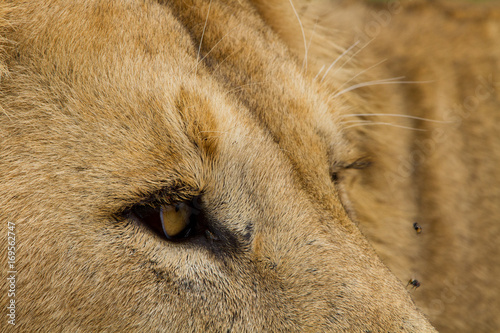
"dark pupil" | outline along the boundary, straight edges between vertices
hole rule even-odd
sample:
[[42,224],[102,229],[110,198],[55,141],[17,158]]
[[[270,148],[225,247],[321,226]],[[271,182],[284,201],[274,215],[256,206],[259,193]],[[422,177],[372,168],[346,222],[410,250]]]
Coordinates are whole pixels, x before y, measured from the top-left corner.
[[[145,205],[137,205],[131,209],[132,213],[143,223],[163,237],[169,240],[181,240],[195,235],[199,230],[201,226],[202,214],[201,210],[199,210],[190,205],[189,206],[190,211],[188,224],[184,230],[175,236],[167,235],[164,233],[161,222],[160,213],[160,207]],[[177,203],[174,207],[176,213],[180,211],[180,207]],[[195,206],[196,204],[198,201],[195,202]]]
[[132,211],[142,222],[161,235],[163,235],[163,229],[161,224],[160,213],[160,208],[156,208],[149,206],[143,205],[145,206],[139,206],[135,207]]

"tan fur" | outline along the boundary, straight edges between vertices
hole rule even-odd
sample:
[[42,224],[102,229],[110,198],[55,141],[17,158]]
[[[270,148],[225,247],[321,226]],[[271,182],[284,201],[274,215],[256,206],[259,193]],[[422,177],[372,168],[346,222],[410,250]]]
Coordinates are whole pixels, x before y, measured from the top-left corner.
[[[176,1],[40,1],[0,3],[0,220],[2,224],[2,277],[7,270],[7,220],[16,223],[16,328],[2,324],[2,330],[87,332],[96,331],[256,332],[261,331],[430,332],[435,330],[414,304],[404,286],[411,277],[423,283],[411,296],[440,330],[485,331],[498,329],[498,250],[499,185],[498,88],[495,82],[500,55],[494,41],[499,32],[494,10],[489,10],[490,19],[443,5],[437,8],[416,1],[405,8],[369,7],[355,1],[293,2],[306,38],[289,1],[252,1],[182,0]],[[159,201],[184,200],[198,195],[213,232],[224,237],[215,241],[208,233],[182,242],[167,241],[124,212],[153,196]],[[374,40],[343,67],[351,51],[326,75],[319,73],[359,39],[357,50],[373,38],[362,30],[381,10],[388,10],[391,21],[378,30]],[[337,94],[352,84],[406,75],[405,81],[434,81],[429,83],[374,86]],[[347,117],[357,113],[408,115],[443,120],[439,123],[405,118]],[[359,118],[428,130],[421,132],[381,125],[350,127]],[[459,113],[450,106],[469,103],[468,95],[481,99],[473,113]],[[350,80],[354,75],[387,57],[388,61]],[[2,283],[1,307],[7,307],[7,286]],[[411,226],[417,220],[424,232],[417,236]],[[459,45],[464,37],[474,43],[468,50]],[[415,165],[415,153],[423,154]]]

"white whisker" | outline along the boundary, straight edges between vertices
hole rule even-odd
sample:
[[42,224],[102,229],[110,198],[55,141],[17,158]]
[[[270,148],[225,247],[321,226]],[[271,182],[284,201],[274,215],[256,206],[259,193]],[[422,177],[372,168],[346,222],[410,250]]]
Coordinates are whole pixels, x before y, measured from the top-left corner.
[[303,66],[303,70],[307,71],[307,64],[308,50],[307,43],[305,35],[305,32],[302,23],[293,3],[292,0],[289,0],[291,6],[299,23],[303,38],[305,51]]
[[[223,136],[224,135],[228,135],[232,131],[238,127],[234,126],[226,131],[201,131],[198,133],[208,133],[221,134],[219,135],[213,135],[205,137],[208,139],[211,138],[219,138]],[[255,136],[243,134],[238,134],[238,137],[248,138],[254,140],[254,142],[261,142],[265,139],[262,137]],[[279,148],[279,150],[280,150],[287,153],[287,154],[291,154],[291,152],[290,151],[283,148]]]
[[[312,43],[312,40],[315,34],[316,29],[318,22],[318,18],[315,22],[313,29],[313,30],[309,39],[309,44],[308,42],[306,54],[310,53],[309,52],[310,47]],[[307,70],[307,60],[305,66],[306,72]]]
[[328,73],[339,60],[341,59],[355,47],[361,42],[358,40],[350,47],[346,50],[332,62],[332,63],[328,68],[320,81],[321,82],[323,82],[326,77]]
[[316,80],[323,70],[324,70],[325,66],[326,65],[323,65],[316,75],[313,80],[316,81]]
[[339,123],[342,125],[348,124],[352,124],[355,123],[353,124],[369,123],[373,123],[373,121],[367,120],[351,120],[347,121],[343,121]]
[[236,91],[242,90],[246,87],[250,87],[250,86],[263,84],[266,82],[262,81],[264,82],[254,82],[246,84],[240,85],[240,86],[227,91],[226,95],[229,95],[231,93],[238,92]]
[[364,49],[371,44],[371,43],[374,39],[374,38],[369,41],[352,55],[338,68],[337,68],[333,74],[334,75],[340,70],[347,64],[357,55]]
[[411,130],[420,131],[428,131],[425,129],[421,129],[410,127],[399,125],[394,124],[385,122],[371,122],[367,123],[363,123],[351,125],[343,128],[343,129],[347,129],[357,127],[363,126],[380,125],[384,125],[398,128]]
[[368,117],[372,116],[385,117],[394,117],[405,118],[424,121],[438,123],[454,123],[451,121],[443,121],[425,118],[414,116],[398,114],[389,114],[376,113],[372,114],[353,114],[343,115],[341,116],[345,118],[350,117]]
[[332,98],[335,98],[343,94],[359,88],[377,85],[401,84],[410,84],[431,83],[435,81],[395,81],[397,80],[405,78],[404,75],[403,77],[399,77],[390,79],[379,80],[362,83],[354,85],[339,92],[332,96]]
[[[223,135],[227,135],[231,133],[229,132],[236,128],[237,127],[233,127],[227,131],[201,131],[198,133],[211,133],[218,134],[220,135],[216,135],[206,136],[207,139],[217,138],[221,138]],[[262,138],[257,137],[249,135],[241,134],[239,134],[238,137],[247,138],[251,139],[255,142],[257,142],[257,140],[262,140]]]
[[213,71],[214,73],[220,68],[222,64],[224,64],[227,59],[228,59],[236,53],[240,51],[243,48],[241,47],[232,52],[227,56],[222,60],[224,61],[219,62],[217,66],[215,67]]
[[237,28],[233,28],[220,39],[207,53],[203,58],[198,61],[194,70],[197,70],[197,66],[212,52],[218,45],[220,43],[233,31]]
[[347,81],[342,84],[339,88],[339,89],[334,92],[334,95],[344,86],[355,79],[359,76],[365,73],[373,68],[374,68],[378,66],[388,60],[386,58],[378,63],[360,72]]
[[227,134],[231,131],[232,131],[236,128],[238,127],[236,126],[234,126],[230,128],[226,131],[201,131],[198,133],[214,133]]
[[200,56],[201,49],[204,36],[206,28],[208,21],[210,11],[212,2],[212,0],[210,0],[209,4],[206,18],[202,33],[199,45],[197,57],[197,61],[195,70],[195,74],[197,73],[197,69],[198,65],[203,59],[202,60],[198,60]]

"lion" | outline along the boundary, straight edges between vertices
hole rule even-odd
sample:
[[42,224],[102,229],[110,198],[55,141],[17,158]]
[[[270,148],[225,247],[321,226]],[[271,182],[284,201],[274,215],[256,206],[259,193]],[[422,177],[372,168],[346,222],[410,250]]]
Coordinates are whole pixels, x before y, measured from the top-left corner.
[[53,332],[263,332],[417,332],[498,331],[500,253],[499,252],[500,153],[499,84],[499,9],[493,5],[477,6],[426,1],[367,3],[359,1],[223,0],[35,0],[26,2],[5,1],[0,4],[0,216],[2,227],[2,331]]

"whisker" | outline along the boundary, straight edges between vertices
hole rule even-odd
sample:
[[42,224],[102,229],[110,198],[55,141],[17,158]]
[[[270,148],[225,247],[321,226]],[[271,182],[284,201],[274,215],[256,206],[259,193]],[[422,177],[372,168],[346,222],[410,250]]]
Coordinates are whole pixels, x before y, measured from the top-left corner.
[[320,81],[321,82],[323,82],[326,77],[328,73],[339,60],[341,59],[355,47],[361,42],[358,40],[350,47],[346,50],[332,62],[332,63],[328,68]]
[[398,125],[392,123],[382,122],[370,122],[368,123],[364,123],[351,125],[346,127],[343,127],[343,129],[347,129],[357,127],[363,126],[380,125],[384,125],[398,128],[411,130],[420,131],[428,131],[425,129],[420,129],[406,126]]
[[240,85],[240,86],[227,91],[226,95],[230,95],[228,94],[233,93],[240,90],[243,90],[243,88],[250,86],[263,84],[267,82],[263,81],[261,82],[254,82],[246,84]]
[[308,50],[307,43],[303,26],[299,16],[292,1],[293,0],[289,0],[290,4],[299,23],[303,38],[305,51],[303,66],[303,70],[307,71],[307,64]]
[[[200,133],[209,133],[220,134],[218,135],[213,135],[205,137],[208,139],[211,138],[220,138],[224,135],[226,135],[230,134],[230,130],[231,131],[237,127],[233,127],[227,131],[200,131]],[[257,142],[257,140],[262,140],[262,138],[257,137],[249,135],[247,135],[241,134],[237,136],[247,138],[254,140],[254,142]]]
[[313,27],[313,30],[309,39],[308,48],[309,49],[312,42],[313,36],[314,38],[315,32],[319,21],[319,17],[318,20],[317,18]]
[[[231,131],[236,128],[236,126],[226,131],[200,131],[200,133],[219,133],[220,135],[214,135],[205,137],[208,139],[213,138],[218,138],[222,137],[222,135],[226,135],[230,133],[230,131]],[[239,137],[242,137],[251,139],[255,142],[263,142],[261,141],[265,139],[262,137],[256,137],[249,135],[241,135],[240,133]],[[290,151],[280,147],[278,149],[288,154],[292,154],[291,153]]]
[[350,121],[346,121],[338,122],[342,125],[354,123],[354,124],[369,123],[373,123],[373,121],[367,120],[348,120]]
[[425,118],[414,116],[398,114],[389,114],[376,113],[372,114],[354,114],[342,115],[341,117],[345,118],[350,117],[365,117],[376,116],[383,117],[385,116],[390,117],[394,117],[405,118],[424,121],[438,123],[453,123],[453,121],[444,121]]
[[332,96],[332,98],[335,98],[343,94],[359,88],[370,86],[379,85],[400,84],[412,84],[427,83],[431,83],[435,81],[395,81],[406,77],[403,76],[399,77],[390,79],[379,80],[362,83],[354,85],[339,92]]
[[192,70],[197,70],[198,63],[199,64],[200,64],[217,46],[220,43],[232,32],[237,28],[235,27],[228,32],[212,47],[203,58],[198,61],[195,68]]
[[[318,18],[315,22],[311,35],[309,39],[309,42],[307,46],[307,50],[306,54],[310,53],[309,52],[310,47],[312,43],[312,40],[315,34],[316,29],[318,22]],[[305,68],[307,72],[307,60],[306,62],[306,68]]]
[[364,49],[371,44],[371,43],[374,39],[374,38],[370,40],[363,46],[352,55],[338,68],[337,68],[333,74],[334,75],[340,70],[347,64],[357,55]]
[[220,62],[218,64],[214,69],[213,71],[214,73],[220,68],[223,63],[224,65],[224,62],[236,53],[240,51],[241,51],[242,47],[239,48],[232,52],[227,56]]
[[360,72],[347,81],[342,84],[334,93],[334,95],[344,86],[348,83],[355,79],[359,76],[374,68],[387,61],[389,59],[384,59],[378,63]]
[[232,126],[234,127],[230,128],[226,131],[201,131],[198,133],[213,133],[228,134],[228,133],[236,128],[236,126]]
[[316,80],[322,71],[324,70],[325,66],[326,65],[323,65],[316,75],[313,80],[316,81]]
[[[202,45],[203,40],[206,28],[208,21],[210,11],[212,2],[212,0],[210,0],[209,4],[206,18],[202,33],[199,45],[197,57],[197,60],[199,59]],[[197,74],[197,69],[198,65],[203,59],[199,61],[197,61],[196,65],[195,70],[195,74]]]

